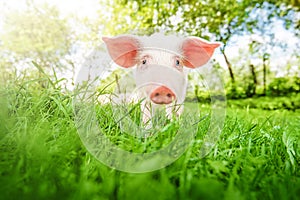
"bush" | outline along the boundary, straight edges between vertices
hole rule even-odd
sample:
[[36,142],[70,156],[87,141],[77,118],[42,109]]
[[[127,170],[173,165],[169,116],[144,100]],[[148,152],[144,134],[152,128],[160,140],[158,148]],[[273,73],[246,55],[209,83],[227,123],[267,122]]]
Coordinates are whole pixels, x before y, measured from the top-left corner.
[[270,84],[268,86],[267,91],[267,95],[272,96],[283,96],[294,93],[298,93],[300,90],[300,78],[298,77],[280,77],[278,78],[274,78]]
[[294,95],[287,97],[275,97],[277,98],[271,97],[261,97],[244,99],[234,100],[230,100],[227,102],[228,106],[232,107],[245,108],[254,108],[266,110],[276,110],[283,109],[295,111],[300,108],[300,95],[298,94],[299,95]]

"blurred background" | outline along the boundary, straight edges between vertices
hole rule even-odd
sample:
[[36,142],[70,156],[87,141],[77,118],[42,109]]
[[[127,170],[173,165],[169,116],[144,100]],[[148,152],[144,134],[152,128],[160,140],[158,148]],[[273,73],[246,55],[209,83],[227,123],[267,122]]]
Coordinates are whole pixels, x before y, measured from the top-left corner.
[[[120,0],[88,0],[84,1],[58,0],[11,0],[0,2],[0,69],[1,83],[5,84],[13,79],[20,79],[29,80],[41,77],[41,71],[48,74],[52,77],[58,78],[64,89],[71,89],[74,83],[74,78],[79,66],[94,48],[102,44],[101,37],[129,33],[147,35],[160,31],[176,33],[186,36],[197,36],[212,41],[218,41],[223,43],[216,53],[213,60],[215,69],[222,74],[225,84],[228,99],[240,99],[265,96],[267,97],[294,96],[299,93],[300,83],[300,55],[299,50],[300,42],[300,0],[241,0],[235,1],[213,0],[190,0],[178,1],[170,0],[166,1],[156,0],[145,1],[137,0],[132,1]],[[201,77],[193,75],[189,77],[192,86],[189,88],[188,99],[192,101],[204,95],[197,83]],[[113,75],[105,81],[109,82],[114,79],[115,75]]]

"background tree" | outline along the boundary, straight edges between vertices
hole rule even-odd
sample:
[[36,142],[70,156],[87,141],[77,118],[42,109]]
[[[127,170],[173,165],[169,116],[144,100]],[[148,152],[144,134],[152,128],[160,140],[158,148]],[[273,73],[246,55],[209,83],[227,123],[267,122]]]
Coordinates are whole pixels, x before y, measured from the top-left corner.
[[17,11],[8,13],[5,17],[4,26],[4,32],[0,36],[1,44],[0,49],[7,54],[10,54],[15,60],[15,62],[27,59],[31,59],[45,67],[49,67],[53,64],[59,65],[59,59],[61,58],[69,52],[71,45],[70,36],[71,32],[66,20],[61,18],[58,8],[45,4],[38,6],[29,3],[25,11]]
[[300,8],[300,1],[298,0],[284,0],[280,1],[272,0],[268,0],[269,3],[276,6],[277,9],[275,10],[274,11],[272,16],[279,16],[279,17],[284,19],[286,28],[293,28],[293,32],[297,35],[299,36],[300,32],[300,14],[299,16]]

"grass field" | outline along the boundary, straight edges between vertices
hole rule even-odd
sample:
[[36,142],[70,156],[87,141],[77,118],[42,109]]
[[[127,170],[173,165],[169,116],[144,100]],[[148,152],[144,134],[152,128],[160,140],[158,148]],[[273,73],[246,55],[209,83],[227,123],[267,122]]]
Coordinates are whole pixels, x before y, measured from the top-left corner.
[[[193,141],[190,147],[177,161],[163,169],[148,173],[134,174],[117,171],[102,164],[87,151],[80,139],[75,125],[71,94],[62,94],[54,85],[47,89],[41,88],[34,82],[20,82],[1,89],[0,110],[0,199],[131,199],[266,199],[300,199],[300,110],[288,110],[284,109],[274,110],[253,109],[247,105],[245,108],[228,105],[224,128],[220,139],[212,151],[204,159],[198,156],[200,133]],[[203,120],[204,128],[199,130],[205,131],[205,123],[210,122]],[[157,135],[158,144],[163,137]]]

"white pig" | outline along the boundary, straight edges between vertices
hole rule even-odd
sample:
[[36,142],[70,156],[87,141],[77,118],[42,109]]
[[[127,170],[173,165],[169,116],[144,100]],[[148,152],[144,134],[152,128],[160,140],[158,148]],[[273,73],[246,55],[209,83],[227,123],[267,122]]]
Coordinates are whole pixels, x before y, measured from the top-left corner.
[[143,112],[143,121],[145,124],[151,120],[151,105],[166,105],[166,111],[169,118],[171,114],[174,109],[178,117],[182,112],[183,107],[175,107],[178,105],[182,104],[184,100],[187,86],[186,77],[186,70],[183,68],[196,68],[205,65],[211,58],[215,50],[221,43],[209,42],[203,39],[196,37],[179,38],[174,36],[164,36],[157,34],[154,35],[149,37],[140,37],[128,35],[123,35],[115,37],[104,37],[102,38],[106,45],[109,54],[114,62],[121,67],[126,68],[136,67],[136,81],[137,85],[147,84],[145,92],[145,96],[147,100],[142,103],[141,108]]

